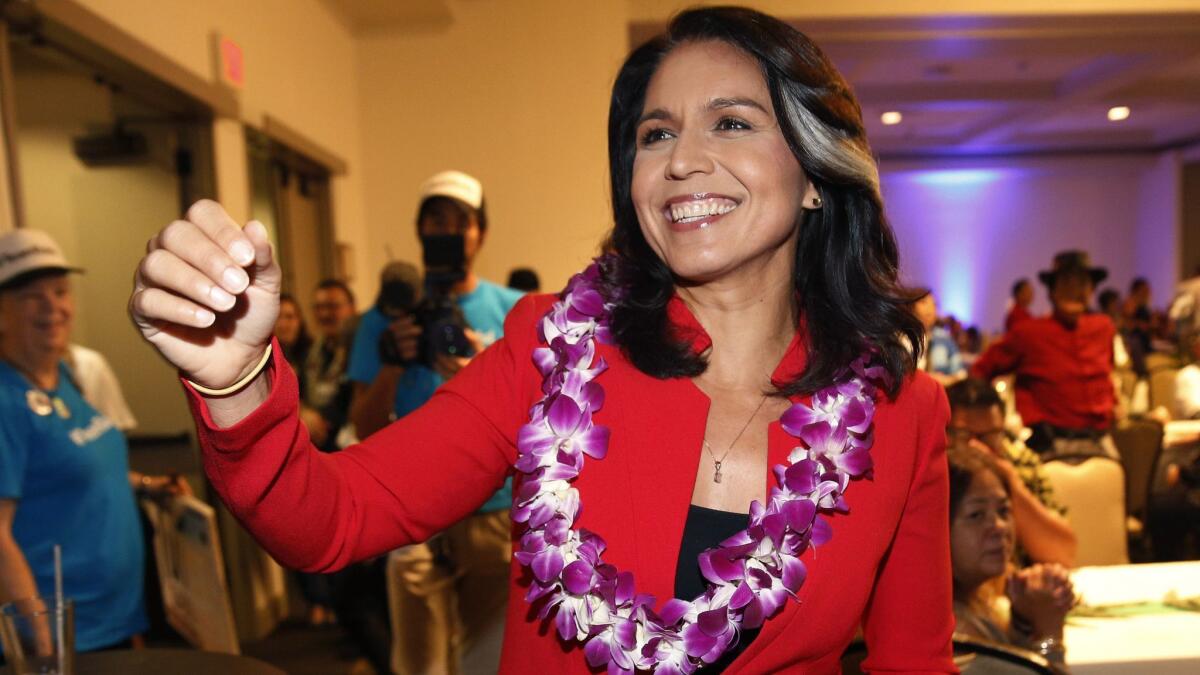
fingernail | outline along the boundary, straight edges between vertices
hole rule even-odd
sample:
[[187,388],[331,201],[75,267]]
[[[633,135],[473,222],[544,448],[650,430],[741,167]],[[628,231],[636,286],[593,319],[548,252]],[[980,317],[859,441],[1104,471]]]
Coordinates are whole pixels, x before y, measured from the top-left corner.
[[196,318],[203,326],[207,326],[211,324],[215,321],[215,314],[207,309],[196,309],[195,314]]
[[242,265],[247,265],[254,261],[255,256],[253,248],[247,243],[239,240],[234,242],[231,246],[231,254],[235,261]]
[[212,286],[209,292],[210,297],[215,304],[222,308],[231,306],[235,303],[235,297],[218,286]]
[[224,271],[223,280],[226,289],[235,293],[239,293],[245,289],[249,282],[248,276],[243,269],[236,267],[229,267]]

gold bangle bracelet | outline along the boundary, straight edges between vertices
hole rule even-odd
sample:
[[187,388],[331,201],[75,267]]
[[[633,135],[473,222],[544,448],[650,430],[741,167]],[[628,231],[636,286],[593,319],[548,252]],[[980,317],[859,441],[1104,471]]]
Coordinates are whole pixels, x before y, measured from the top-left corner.
[[269,361],[272,353],[272,345],[269,343],[259,362],[251,372],[241,379],[230,386],[220,389],[212,389],[198,384],[189,379],[184,378],[185,382],[198,392],[206,396],[213,397],[218,397],[230,395],[242,389],[252,381],[262,372]]

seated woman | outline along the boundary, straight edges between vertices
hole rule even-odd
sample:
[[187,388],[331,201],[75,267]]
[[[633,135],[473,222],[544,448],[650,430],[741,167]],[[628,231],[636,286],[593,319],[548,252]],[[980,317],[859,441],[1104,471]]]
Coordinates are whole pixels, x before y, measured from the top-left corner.
[[954,592],[954,610],[957,633],[1031,650],[1060,665],[1064,664],[1063,627],[1066,615],[1074,603],[1074,593],[1066,569],[1056,564],[1040,564],[1010,572],[1015,536],[1007,483],[992,457],[971,447],[949,449],[951,551]]

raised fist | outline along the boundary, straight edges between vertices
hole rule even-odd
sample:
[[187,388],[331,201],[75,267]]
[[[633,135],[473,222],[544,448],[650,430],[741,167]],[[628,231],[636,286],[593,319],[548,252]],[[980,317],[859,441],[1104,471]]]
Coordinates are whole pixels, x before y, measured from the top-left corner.
[[189,379],[207,388],[222,389],[238,381],[255,369],[270,341],[279,308],[281,271],[274,257],[265,227],[253,220],[243,229],[213,200],[200,200],[191,207],[183,220],[172,221],[147,243],[147,253],[138,266],[128,312],[146,340]]

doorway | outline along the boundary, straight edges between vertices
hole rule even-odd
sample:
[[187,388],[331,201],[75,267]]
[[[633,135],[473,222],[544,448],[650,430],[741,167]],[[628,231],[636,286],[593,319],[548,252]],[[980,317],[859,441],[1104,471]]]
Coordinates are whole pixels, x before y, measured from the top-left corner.
[[46,231],[59,243],[69,261],[85,270],[74,282],[77,306],[71,340],[101,352],[111,364],[138,422],[136,435],[169,436],[190,431],[192,422],[185,403],[178,395],[178,376],[135,334],[125,314],[133,274],[151,236],[182,213],[196,199],[213,195],[211,113],[195,100],[161,83],[147,84],[147,75],[130,76],[131,64],[115,65],[95,57],[93,52],[37,23],[8,25],[7,57],[12,80],[9,110],[17,193],[22,226]]
[[246,130],[252,188],[252,217],[262,221],[272,235],[284,274],[283,289],[297,298],[301,306],[307,307],[309,299],[320,280],[337,276],[331,209],[330,171],[320,164],[261,132],[250,128]]

